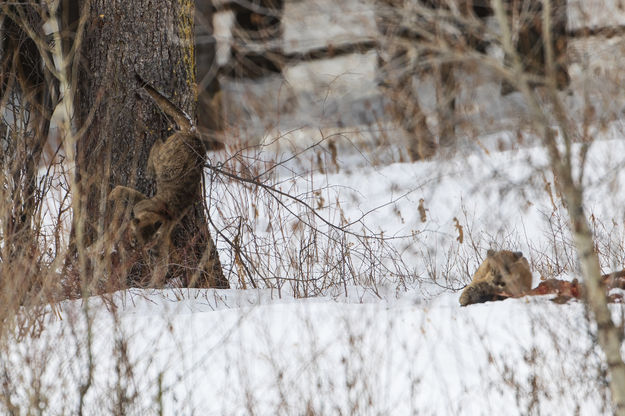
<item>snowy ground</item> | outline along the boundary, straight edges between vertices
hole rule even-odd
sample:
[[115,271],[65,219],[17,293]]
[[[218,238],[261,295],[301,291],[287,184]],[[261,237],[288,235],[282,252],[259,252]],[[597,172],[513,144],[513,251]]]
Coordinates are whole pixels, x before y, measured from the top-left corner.
[[[21,381],[11,395],[14,404],[41,402],[45,414],[74,414],[80,405],[79,390],[86,383],[91,359],[94,377],[84,399],[84,414],[111,414],[126,395],[129,414],[206,415],[332,415],[336,414],[379,415],[610,414],[600,359],[582,303],[556,305],[544,297],[516,299],[459,308],[457,292],[440,286],[462,287],[489,247],[521,249],[531,261],[535,285],[541,276],[576,277],[575,265],[567,259],[568,239],[566,231],[558,228],[561,209],[557,196],[548,191],[554,180],[544,168],[545,156],[540,147],[514,152],[492,152],[483,149],[466,157],[459,156],[443,162],[366,164],[361,157],[342,153],[341,170],[328,168],[282,183],[293,193],[319,187],[329,202],[317,211],[334,222],[339,205],[348,222],[367,214],[354,228],[402,238],[390,240],[411,276],[400,285],[394,276],[371,283],[328,287],[321,295],[304,299],[293,296],[297,289],[287,282],[281,289],[128,291],[83,302],[66,302],[51,309],[45,329],[38,338],[27,338],[8,346],[9,356],[2,360],[2,371]],[[593,146],[589,158],[588,209],[594,217],[599,243],[621,245],[624,225],[623,193],[625,142],[617,140],[618,126]],[[214,183],[212,205],[229,203],[231,196]],[[255,224],[255,232],[269,234],[266,213],[262,212]],[[602,259],[606,272],[617,262],[618,255],[606,252]],[[417,208],[422,198],[428,216],[423,223]],[[311,167],[304,162],[287,166],[292,171]],[[276,266],[276,282],[288,270]],[[225,252],[221,258],[227,268],[233,262]],[[454,217],[464,230],[462,243]],[[284,251],[297,242],[284,239]],[[615,319],[624,309],[614,305]]]
[[[157,292],[131,292],[115,295],[122,309],[111,315],[98,300],[91,300],[95,380],[86,398],[86,414],[112,414],[121,372],[121,390],[130,396],[137,395],[131,414],[157,414],[162,399],[165,414],[229,415],[252,414],[305,414],[308,409],[318,414],[423,414],[434,415],[551,414],[607,414],[598,360],[581,303],[559,306],[543,298],[512,300],[459,308],[456,294],[443,294],[428,302],[412,291],[378,300],[365,296],[361,303],[355,299],[274,299],[268,291],[232,291],[192,293]],[[51,408],[49,414],[73,414],[79,401],[78,388],[86,379],[88,365],[80,304],[64,304],[63,320],[51,323],[39,339],[18,345],[12,363],[34,362],[47,370],[39,384]],[[127,346],[127,363],[117,359],[123,339]],[[123,373],[128,362],[132,373]],[[31,385],[27,375],[24,386]]]

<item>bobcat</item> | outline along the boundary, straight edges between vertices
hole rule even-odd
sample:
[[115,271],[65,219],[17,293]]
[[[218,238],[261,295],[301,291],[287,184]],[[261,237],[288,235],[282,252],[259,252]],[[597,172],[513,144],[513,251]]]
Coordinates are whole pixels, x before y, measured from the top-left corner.
[[[163,265],[167,264],[171,243],[171,234],[174,227],[187,212],[192,205],[200,196],[200,189],[206,150],[219,148],[220,144],[214,141],[204,142],[200,137],[191,118],[155,89],[137,76],[138,82],[164,112],[174,119],[180,130],[168,137],[165,141],[155,143],[150,151],[147,168],[148,174],[154,178],[156,183],[156,195],[149,197],[134,189],[124,186],[116,186],[108,196],[108,200],[116,203],[116,208],[123,206],[116,202],[121,201],[132,205],[131,233],[142,248],[148,245],[157,253],[159,260]],[[160,274],[167,273],[161,267]]]
[[474,274],[472,282],[465,288],[460,297],[459,301],[462,306],[510,297],[514,297],[521,296],[531,290],[532,278],[528,262],[521,252],[514,252],[505,250],[499,251],[488,250],[487,257]]

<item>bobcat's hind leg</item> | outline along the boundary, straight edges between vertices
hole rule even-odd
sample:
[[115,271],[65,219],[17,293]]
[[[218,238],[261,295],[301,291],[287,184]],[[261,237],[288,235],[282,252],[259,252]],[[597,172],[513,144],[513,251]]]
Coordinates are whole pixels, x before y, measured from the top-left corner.
[[112,217],[109,226],[109,238],[116,234],[115,240],[119,238],[128,224],[127,222],[134,207],[137,203],[148,198],[143,193],[131,188],[123,186],[116,186],[109,194],[107,200],[113,204]]

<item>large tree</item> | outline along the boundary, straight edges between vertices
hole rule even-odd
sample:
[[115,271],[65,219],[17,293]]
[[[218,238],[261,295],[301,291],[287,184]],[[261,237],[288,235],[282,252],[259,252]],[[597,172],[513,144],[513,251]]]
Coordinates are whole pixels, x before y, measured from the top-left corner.
[[[156,191],[154,181],[147,173],[147,161],[152,144],[168,137],[175,126],[141,90],[136,74],[154,86],[188,114],[195,115],[197,98],[194,46],[194,0],[139,0],[131,1],[94,0],[81,2],[85,25],[81,47],[74,108],[76,139],[77,197],[74,207],[73,243],[80,249],[92,246],[119,225],[126,222],[115,223],[111,231],[112,208],[105,200],[115,185],[129,186],[151,197]],[[178,277],[184,285],[208,287],[228,287],[228,281],[224,278],[215,245],[209,232],[204,201],[198,197],[191,209],[174,230],[169,277]],[[122,267],[122,274],[130,285],[146,284],[151,272],[149,255],[140,247],[120,243],[124,252],[111,259],[115,266],[133,264],[130,269]],[[128,220],[132,214],[129,208],[123,219]],[[122,234],[114,236],[122,241],[127,237]],[[94,257],[93,251],[83,257]]]

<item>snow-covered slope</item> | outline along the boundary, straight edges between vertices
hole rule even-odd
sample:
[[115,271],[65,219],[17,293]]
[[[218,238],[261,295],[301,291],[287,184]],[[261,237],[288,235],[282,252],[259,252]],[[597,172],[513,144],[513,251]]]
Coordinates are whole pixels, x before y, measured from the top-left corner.
[[[119,392],[134,397],[129,414],[157,414],[161,404],[165,414],[230,415],[255,414],[269,415],[338,414],[514,415],[531,413],[557,415],[583,414],[590,415],[607,414],[597,347],[593,344],[582,304],[555,305],[543,297],[503,301],[459,308],[456,294],[444,294],[426,303],[413,291],[377,300],[365,295],[362,303],[342,299],[271,299],[270,293],[261,291],[208,291],[196,292],[128,292],[114,296],[120,308],[114,315],[100,301],[92,299],[89,309],[92,317],[94,380],[86,396],[85,414],[111,414]],[[63,319],[50,323],[41,337],[16,345],[5,370],[22,374],[34,361],[47,370],[39,382],[53,414],[71,414],[77,409],[79,386],[86,382],[88,363],[85,326],[80,303],[63,304]],[[126,355],[119,359],[122,349]]]
[[[413,275],[402,279],[390,275],[372,282],[329,286],[319,296],[303,299],[287,275],[275,275],[272,282],[285,281],[274,289],[223,290],[132,290],[86,301],[68,301],[49,308],[44,331],[36,337],[26,336],[5,346],[9,354],[0,358],[2,370],[17,388],[8,392],[12,403],[21,407],[39,400],[45,414],[75,414],[81,405],[80,390],[85,391],[83,414],[111,414],[121,402],[128,414],[207,415],[332,415],[337,414],[378,415],[610,414],[604,367],[583,305],[576,301],[557,306],[546,297],[514,299],[459,308],[457,292],[441,286],[461,287],[489,247],[522,249],[531,261],[536,284],[540,276],[577,276],[566,229],[561,229],[561,205],[546,170],[543,149],[529,147],[517,152],[494,152],[483,147],[469,156],[460,155],[443,162],[367,164],[343,151],[340,171],[329,169],[286,180],[307,162],[284,164],[275,181],[294,195],[305,195],[315,186],[323,190],[327,202],[317,212],[334,222],[338,207],[349,221],[365,216],[353,228],[370,232],[383,231],[385,236],[409,236],[388,241]],[[588,161],[587,204],[600,245],[623,241],[623,160],[625,149],[616,127],[592,146]],[[214,182],[211,203],[226,208],[241,193],[227,193],[238,184]],[[250,232],[270,237],[262,206]],[[286,255],[298,237],[297,232],[271,248]],[[617,263],[618,253],[601,250],[606,271]],[[222,261],[228,268],[233,262],[224,246]],[[422,199],[427,212],[423,223],[417,207]],[[623,311],[621,305],[613,305],[616,320]],[[455,217],[465,232],[461,243]],[[220,215],[212,216],[219,227]]]

